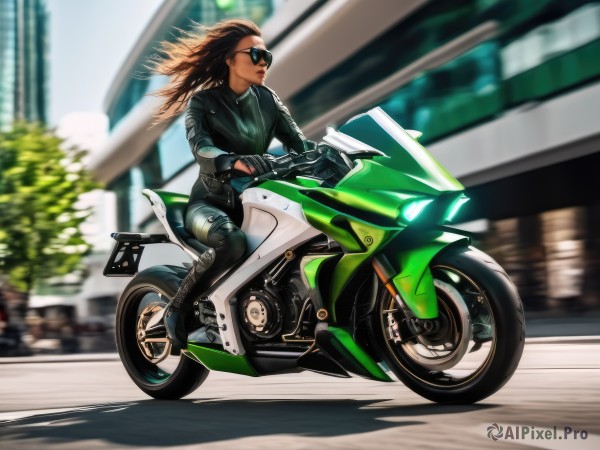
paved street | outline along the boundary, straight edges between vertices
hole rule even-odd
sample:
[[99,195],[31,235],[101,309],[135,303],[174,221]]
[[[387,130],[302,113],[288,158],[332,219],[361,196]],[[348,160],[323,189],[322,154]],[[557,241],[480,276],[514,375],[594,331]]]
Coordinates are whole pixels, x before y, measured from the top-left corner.
[[[356,378],[342,380],[311,373],[254,378],[213,372],[199,389],[184,401],[152,401],[134,386],[113,354],[86,361],[66,358],[57,359],[64,362],[0,363],[0,447],[8,449],[84,449],[127,448],[294,449],[451,448],[550,448],[599,449],[600,445],[600,346],[597,340],[575,339],[567,343],[528,343],[520,366],[514,377],[500,392],[476,405],[468,406],[440,406],[424,400],[400,384],[378,383]],[[488,426],[495,435],[502,426],[504,439],[494,441],[488,437]]]

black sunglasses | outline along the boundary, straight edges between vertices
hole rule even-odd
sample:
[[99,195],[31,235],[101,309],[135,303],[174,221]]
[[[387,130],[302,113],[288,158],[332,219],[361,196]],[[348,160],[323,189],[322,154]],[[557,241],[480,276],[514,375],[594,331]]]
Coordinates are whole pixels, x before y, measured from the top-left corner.
[[261,49],[254,47],[233,52],[236,53],[245,53],[249,54],[254,65],[257,65],[263,58],[265,62],[268,69],[272,63],[273,56],[271,52],[267,50]]

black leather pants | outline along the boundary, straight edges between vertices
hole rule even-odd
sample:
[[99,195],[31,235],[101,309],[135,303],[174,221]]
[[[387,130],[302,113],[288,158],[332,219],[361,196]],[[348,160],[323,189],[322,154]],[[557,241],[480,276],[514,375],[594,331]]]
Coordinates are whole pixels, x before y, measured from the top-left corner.
[[224,211],[203,200],[198,200],[188,205],[186,212],[185,219],[185,227],[190,232],[203,244],[214,249],[216,253],[215,261],[210,271],[218,271],[230,266],[243,257],[246,251],[246,238],[243,232]]

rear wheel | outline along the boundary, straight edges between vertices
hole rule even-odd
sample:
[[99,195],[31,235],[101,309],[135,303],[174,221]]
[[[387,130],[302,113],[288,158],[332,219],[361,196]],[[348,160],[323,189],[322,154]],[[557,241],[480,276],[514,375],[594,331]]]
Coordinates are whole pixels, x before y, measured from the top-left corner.
[[156,266],[138,273],[126,288],[120,298],[117,308],[116,339],[120,357],[129,375],[139,388],[147,394],[157,399],[178,399],[194,391],[206,378],[209,372],[204,366],[174,352],[168,339],[161,319],[164,308],[177,290],[185,273],[184,269],[166,266]]
[[430,267],[433,275],[438,299],[439,313],[437,327],[432,331],[415,336],[406,334],[406,328],[401,325],[407,319],[388,291],[380,285],[378,297],[375,323],[371,326],[384,360],[399,379],[419,395],[436,402],[473,403],[493,394],[508,381],[516,369],[524,348],[524,318],[522,305],[515,286],[501,267],[489,256],[473,248],[450,248],[435,258]]

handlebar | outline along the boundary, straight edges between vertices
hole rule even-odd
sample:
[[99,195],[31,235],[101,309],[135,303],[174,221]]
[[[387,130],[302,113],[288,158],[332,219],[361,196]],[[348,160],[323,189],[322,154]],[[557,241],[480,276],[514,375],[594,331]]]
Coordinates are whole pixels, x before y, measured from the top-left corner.
[[294,174],[304,174],[316,177],[327,181],[328,184],[335,185],[352,167],[348,165],[340,155],[338,151],[325,144],[319,146],[314,150],[307,151],[300,154],[290,153],[281,157],[268,159],[275,170],[255,177],[242,188],[244,190],[261,182],[273,179],[283,179]]

